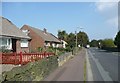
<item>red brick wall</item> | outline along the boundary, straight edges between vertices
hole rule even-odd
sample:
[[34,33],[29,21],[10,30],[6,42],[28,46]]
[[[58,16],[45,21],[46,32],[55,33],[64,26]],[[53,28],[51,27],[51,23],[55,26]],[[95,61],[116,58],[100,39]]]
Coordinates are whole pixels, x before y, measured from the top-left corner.
[[21,40],[19,40],[21,39],[17,40],[16,45],[16,52],[18,53],[22,52],[25,53],[25,52],[29,53],[29,46],[24,48],[23,46],[21,49]]
[[37,51],[38,47],[42,47],[43,49],[44,45],[44,40],[41,38],[43,37],[41,37],[34,32],[31,28],[28,27],[30,26],[25,25],[20,29],[23,30],[29,30],[31,32],[27,35],[30,37],[31,37],[30,46],[30,50],[31,52],[34,51],[32,52]]

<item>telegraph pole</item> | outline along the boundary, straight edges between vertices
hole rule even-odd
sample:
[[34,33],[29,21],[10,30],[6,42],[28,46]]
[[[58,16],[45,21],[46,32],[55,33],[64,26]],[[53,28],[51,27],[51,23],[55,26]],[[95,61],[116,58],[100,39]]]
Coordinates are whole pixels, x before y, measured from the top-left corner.
[[77,27],[75,32],[76,36],[76,46],[75,51],[76,49],[76,55],[77,53],[77,29],[79,28],[80,29],[84,29],[82,28]]
[[77,31],[75,31],[76,37],[76,55],[77,53]]

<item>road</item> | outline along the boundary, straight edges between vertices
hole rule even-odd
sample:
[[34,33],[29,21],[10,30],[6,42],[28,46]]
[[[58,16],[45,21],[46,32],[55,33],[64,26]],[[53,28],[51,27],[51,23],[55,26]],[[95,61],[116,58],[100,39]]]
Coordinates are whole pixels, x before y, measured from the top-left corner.
[[87,54],[90,64],[92,72],[92,75],[88,75],[87,79],[88,78],[91,76],[93,76],[93,81],[118,81],[118,66],[119,64],[120,66],[120,61],[118,65],[118,56],[119,57],[120,57],[118,53],[114,52],[108,52],[104,50],[101,50],[97,48],[90,48],[88,49],[87,50]]

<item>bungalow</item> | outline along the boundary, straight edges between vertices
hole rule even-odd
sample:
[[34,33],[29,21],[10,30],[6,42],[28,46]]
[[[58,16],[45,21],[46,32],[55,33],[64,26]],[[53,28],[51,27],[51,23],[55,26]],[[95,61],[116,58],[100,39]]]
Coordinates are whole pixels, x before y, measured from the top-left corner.
[[68,44],[66,41],[62,40],[61,39],[62,44],[62,48],[66,48],[66,44],[67,46]]
[[21,29],[25,34],[26,32],[26,36],[27,34],[30,38],[31,36],[30,46],[32,47],[30,47],[32,51],[36,51],[39,47],[44,48],[52,46],[53,47],[57,47],[58,45],[56,44],[60,44],[60,41],[56,38],[58,37],[56,37],[50,33],[49,34],[45,28],[43,31],[39,29],[32,27],[28,25],[24,25]]
[[5,47],[7,47],[5,49],[11,50],[13,52],[21,52],[21,51],[25,52],[29,52],[29,43],[30,37],[29,37],[26,35],[18,28],[9,20],[3,17],[0,17],[0,24],[1,22],[0,28],[2,32],[1,31],[0,38],[0,48]]

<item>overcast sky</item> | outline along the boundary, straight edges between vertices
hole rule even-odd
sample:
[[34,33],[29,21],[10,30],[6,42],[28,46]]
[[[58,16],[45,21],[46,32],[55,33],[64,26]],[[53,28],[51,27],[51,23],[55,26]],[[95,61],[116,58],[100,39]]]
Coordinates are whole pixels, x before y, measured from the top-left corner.
[[[59,30],[66,30],[67,33],[73,32],[74,34],[75,30],[80,31],[85,31],[88,35],[90,39],[90,40],[95,39],[114,38],[118,30],[118,3],[116,2],[73,2],[75,3],[71,2],[3,2],[2,5],[2,16],[8,19],[13,22],[16,26],[20,28],[25,24],[41,29],[46,28],[48,32],[49,32],[57,36],[58,29]],[[84,29],[79,29],[82,28]],[[80,28],[77,28],[78,27]]]

